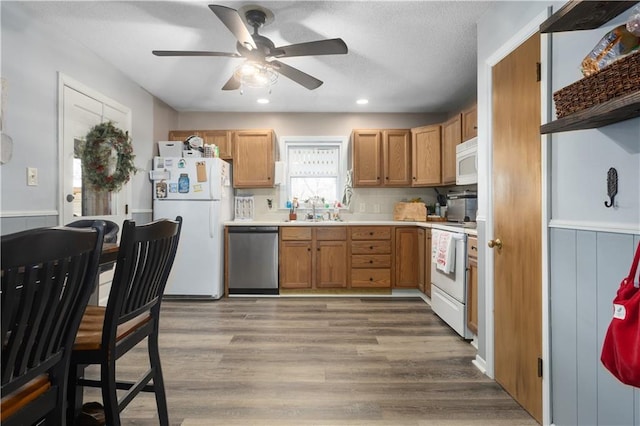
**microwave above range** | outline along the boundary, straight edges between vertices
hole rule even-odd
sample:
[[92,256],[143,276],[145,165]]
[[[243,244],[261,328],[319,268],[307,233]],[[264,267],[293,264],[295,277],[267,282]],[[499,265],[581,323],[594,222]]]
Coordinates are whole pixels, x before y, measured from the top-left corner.
[[477,136],[456,146],[456,185],[463,185],[476,184],[478,180],[477,146]]

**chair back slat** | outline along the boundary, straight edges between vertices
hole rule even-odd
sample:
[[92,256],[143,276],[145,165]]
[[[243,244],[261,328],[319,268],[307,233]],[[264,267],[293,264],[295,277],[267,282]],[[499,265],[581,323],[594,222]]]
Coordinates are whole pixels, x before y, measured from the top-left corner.
[[49,369],[66,356],[67,363],[75,333],[95,283],[103,236],[104,224],[98,224],[95,229],[75,229],[60,227],[34,229],[2,237],[2,272],[1,283],[2,327],[2,369],[1,379],[3,396],[10,393],[40,374],[47,373],[54,375]]
[[158,220],[147,224],[136,226],[134,221],[125,221],[122,227],[121,242],[112,287],[107,304],[104,328],[109,333],[103,333],[103,345],[113,344],[117,326],[145,312],[150,312],[156,319],[164,290],[175,256],[181,228],[182,218],[178,217],[175,221],[166,219]]

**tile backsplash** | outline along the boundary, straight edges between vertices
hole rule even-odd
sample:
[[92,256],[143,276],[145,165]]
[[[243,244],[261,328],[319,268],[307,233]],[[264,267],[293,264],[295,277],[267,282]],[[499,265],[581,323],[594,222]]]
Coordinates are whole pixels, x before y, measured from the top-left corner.
[[[392,220],[395,203],[420,197],[427,205],[436,203],[436,193],[434,188],[354,188],[349,208],[340,212],[344,219],[359,220]],[[288,210],[279,208],[281,204],[279,197],[279,188],[262,188],[260,189],[235,189],[235,195],[253,195],[255,203],[254,220],[261,221],[283,221],[288,218]],[[444,194],[470,188],[451,186],[449,187],[438,187],[439,192]],[[268,199],[272,200],[272,209],[269,208]],[[305,209],[301,208],[301,212],[305,212]]]

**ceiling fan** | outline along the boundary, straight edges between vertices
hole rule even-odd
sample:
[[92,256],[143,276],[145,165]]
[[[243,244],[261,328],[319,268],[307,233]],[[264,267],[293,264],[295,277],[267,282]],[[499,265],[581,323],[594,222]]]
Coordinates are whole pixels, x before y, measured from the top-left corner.
[[237,58],[246,58],[245,63],[238,68],[222,88],[222,90],[232,90],[241,89],[243,84],[252,86],[267,87],[274,83],[279,73],[310,90],[315,89],[322,85],[322,81],[282,62],[277,59],[292,57],[341,54],[346,54],[349,48],[341,38],[328,39],[276,47],[270,39],[259,34],[258,30],[269,20],[273,18],[273,14],[268,10],[259,6],[248,6],[242,9],[247,22],[253,29],[253,35],[249,32],[240,14],[237,10],[221,5],[209,5],[210,10],[215,14],[237,39],[237,53],[205,51],[185,51],[153,50],[152,53],[157,56],[217,56]]

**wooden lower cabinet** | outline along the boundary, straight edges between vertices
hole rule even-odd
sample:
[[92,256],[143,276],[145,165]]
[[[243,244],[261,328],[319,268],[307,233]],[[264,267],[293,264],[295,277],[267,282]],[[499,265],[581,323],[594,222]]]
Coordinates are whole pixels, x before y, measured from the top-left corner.
[[346,227],[280,227],[279,259],[280,285],[282,289],[347,288],[347,234]]
[[349,226],[351,243],[351,288],[391,288],[392,280],[391,271],[392,273],[392,228],[385,226]]
[[471,332],[477,335],[478,331],[478,248],[477,237],[468,237],[467,254],[468,258],[467,279],[467,301],[466,305],[467,313],[467,326]]
[[420,274],[420,254],[421,252],[419,243],[418,228],[414,227],[397,227],[395,230],[395,278],[394,287],[399,288],[419,288]]

